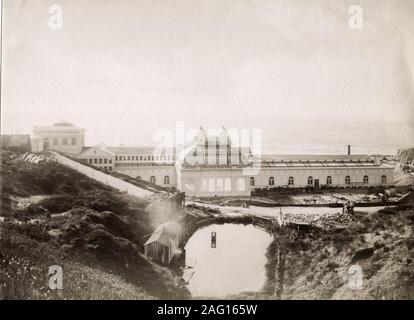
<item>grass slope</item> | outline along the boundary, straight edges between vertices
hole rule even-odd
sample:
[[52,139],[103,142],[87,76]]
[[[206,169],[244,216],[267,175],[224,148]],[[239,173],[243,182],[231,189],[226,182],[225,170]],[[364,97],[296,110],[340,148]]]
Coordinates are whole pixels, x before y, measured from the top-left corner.
[[[22,161],[13,154],[2,152],[1,177],[1,216],[6,217],[5,221],[0,223],[0,299],[99,299],[184,298],[190,296],[181,280],[167,269],[158,266],[145,259],[142,254],[145,235],[152,231],[149,217],[145,209],[147,202],[121,193],[72,170],[53,162],[33,164]],[[49,290],[48,284],[48,267],[55,264],[62,266],[64,273],[64,289],[58,292]],[[37,202],[22,207],[18,205],[20,197],[26,198],[35,195],[48,195]]]

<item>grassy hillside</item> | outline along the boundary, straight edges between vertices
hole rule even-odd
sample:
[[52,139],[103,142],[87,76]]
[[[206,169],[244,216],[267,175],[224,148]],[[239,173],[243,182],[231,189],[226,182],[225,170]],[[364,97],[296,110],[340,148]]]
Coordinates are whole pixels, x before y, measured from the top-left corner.
[[[189,294],[181,281],[167,269],[159,267],[145,259],[142,254],[144,236],[152,231],[149,216],[145,210],[147,202],[121,193],[72,170],[53,162],[34,164],[22,161],[13,154],[2,152],[1,177],[1,214],[3,218],[0,222],[0,299],[33,299],[42,298],[93,299],[108,298],[112,299],[171,298],[184,298]],[[48,290],[48,267],[56,264],[62,266],[64,274],[64,289],[59,292]]]

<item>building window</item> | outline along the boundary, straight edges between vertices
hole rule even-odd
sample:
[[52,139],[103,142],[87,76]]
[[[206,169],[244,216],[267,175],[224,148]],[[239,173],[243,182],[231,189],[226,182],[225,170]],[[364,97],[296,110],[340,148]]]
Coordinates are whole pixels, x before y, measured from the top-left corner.
[[155,184],[156,183],[156,179],[155,176],[151,176],[150,179],[150,183]]
[[385,175],[382,175],[381,179],[381,183],[385,185],[387,183],[387,179]]
[[254,177],[250,177],[250,186],[254,186],[255,185],[255,181]]
[[94,162],[94,164],[97,164],[97,159],[95,157]]
[[274,185],[274,177],[270,177],[269,180],[269,185],[272,186]]
[[216,191],[219,192],[223,192],[223,180],[222,178],[218,178],[216,182]]
[[345,183],[346,185],[350,185],[351,181],[350,176],[346,176],[345,179]]
[[202,180],[201,178],[200,185],[201,191],[207,191],[207,179],[203,178]]
[[67,145],[67,139],[65,136],[62,140],[62,145]]
[[326,179],[326,183],[327,185],[331,185],[332,183],[332,177],[330,176],[329,175]]
[[211,178],[209,179],[208,180],[208,192],[214,192],[215,190],[215,179]]
[[127,160],[130,161],[130,156],[127,156]]
[[242,178],[238,178],[237,181],[237,191],[243,191],[241,192],[245,191],[245,180]]
[[112,171],[112,166],[109,166],[108,169],[110,171]]
[[[231,183],[231,179],[229,178],[225,178],[224,183],[224,191],[231,191],[232,188]],[[253,179],[254,181],[254,178]]]
[[107,164],[107,160],[108,159],[104,158],[104,164]]
[[288,185],[294,185],[294,179],[291,175],[291,177],[289,177],[288,181]]
[[312,186],[313,184],[313,178],[314,177],[310,176],[309,175],[308,180],[307,182],[309,186]]
[[43,141],[44,149],[48,149],[49,147],[49,139],[45,138],[47,139],[43,139]]
[[54,137],[56,138],[53,138],[53,145],[58,145],[58,138]]
[[141,157],[140,155],[140,161],[144,160],[143,159],[142,155]]
[[91,159],[89,159],[89,164],[92,164],[93,160]]
[[365,175],[363,179],[363,183],[366,184],[368,184],[369,183],[369,179],[367,175]]
[[169,185],[170,181],[170,180],[169,176],[165,176],[164,179],[164,184]]
[[115,156],[115,161],[118,161],[118,156]]
[[102,164],[102,158],[99,158],[99,164]]
[[108,162],[110,164],[112,164],[112,159],[109,159]]
[[71,139],[71,143],[72,145],[76,145],[76,137],[72,137]]

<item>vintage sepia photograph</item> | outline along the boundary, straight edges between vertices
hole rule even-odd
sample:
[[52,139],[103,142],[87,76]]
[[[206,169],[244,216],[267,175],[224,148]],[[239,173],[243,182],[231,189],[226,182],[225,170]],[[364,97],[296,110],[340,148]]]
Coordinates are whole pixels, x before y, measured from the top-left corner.
[[[163,300],[152,315],[189,317],[199,314],[253,315],[260,310],[260,300],[414,300],[414,1],[405,0],[1,0],[0,300]],[[171,300],[198,301],[222,301],[219,305],[204,303],[202,307],[172,304]]]

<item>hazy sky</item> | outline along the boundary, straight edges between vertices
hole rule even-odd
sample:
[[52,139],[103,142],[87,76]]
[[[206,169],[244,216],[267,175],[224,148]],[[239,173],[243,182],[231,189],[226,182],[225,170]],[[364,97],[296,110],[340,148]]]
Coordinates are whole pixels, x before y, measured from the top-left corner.
[[[289,0],[283,1],[251,0],[152,0],[144,1],[130,0],[3,0],[3,55],[1,123],[3,133],[30,133],[34,125],[45,125],[64,120],[86,128],[86,144],[104,142],[111,144],[151,144],[153,133],[160,128],[175,128],[175,121],[184,121],[186,127],[262,128],[264,141],[283,141],[290,144],[303,143],[303,137],[318,142],[327,132],[355,145],[385,140],[387,145],[414,145],[414,1],[396,0],[345,1],[341,0]],[[352,30],[348,25],[350,5],[362,6],[364,22],[362,30]],[[49,7],[56,4],[63,8],[63,28],[55,31],[49,28]],[[362,134],[355,128],[369,128]]]

